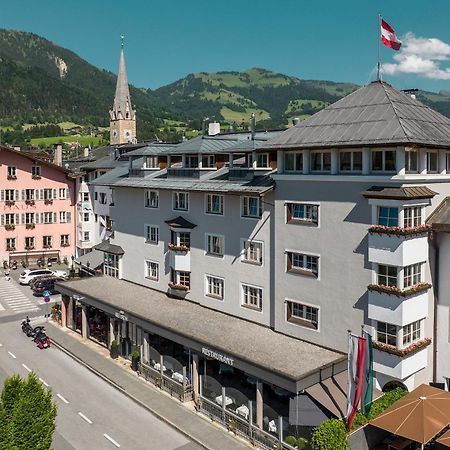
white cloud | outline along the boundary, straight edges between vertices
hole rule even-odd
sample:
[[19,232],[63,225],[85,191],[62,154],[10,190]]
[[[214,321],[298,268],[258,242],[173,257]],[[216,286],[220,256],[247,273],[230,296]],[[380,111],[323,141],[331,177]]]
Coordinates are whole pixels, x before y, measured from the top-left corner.
[[436,38],[428,38],[416,37],[413,33],[409,32],[402,38],[402,46],[400,51],[393,56],[395,63],[387,63],[382,65],[382,72],[389,75],[412,74],[432,79],[445,80],[450,80],[450,67],[445,67],[446,62],[450,61],[450,45]]

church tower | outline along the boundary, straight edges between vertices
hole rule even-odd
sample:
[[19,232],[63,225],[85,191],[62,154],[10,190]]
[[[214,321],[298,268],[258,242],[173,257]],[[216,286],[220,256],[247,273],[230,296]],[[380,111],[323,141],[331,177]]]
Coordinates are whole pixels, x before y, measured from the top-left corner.
[[127,77],[125,62],[123,44],[123,35],[122,38],[121,49],[118,76],[113,107],[110,111],[110,145],[115,145],[133,142],[136,142],[136,113],[132,108]]

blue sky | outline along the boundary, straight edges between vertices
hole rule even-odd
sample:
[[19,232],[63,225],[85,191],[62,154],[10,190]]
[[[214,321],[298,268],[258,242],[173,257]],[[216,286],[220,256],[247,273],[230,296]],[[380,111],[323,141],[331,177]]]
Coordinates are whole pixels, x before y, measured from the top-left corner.
[[377,55],[377,14],[381,13],[401,37],[410,32],[406,39],[410,50],[393,60],[395,52],[383,47],[383,62],[391,64],[384,78],[400,88],[416,87],[429,90],[450,89],[450,0],[399,0],[395,2],[391,0],[315,0],[227,0],[220,2],[201,0],[76,0],[0,0],[0,27],[34,32],[62,46],[72,50],[93,64],[117,72],[120,35],[125,34],[126,57],[129,80],[137,86],[155,88],[174,81],[192,72],[227,70],[242,70],[252,67],[261,67],[305,79],[318,79],[353,82],[363,84],[373,79]]

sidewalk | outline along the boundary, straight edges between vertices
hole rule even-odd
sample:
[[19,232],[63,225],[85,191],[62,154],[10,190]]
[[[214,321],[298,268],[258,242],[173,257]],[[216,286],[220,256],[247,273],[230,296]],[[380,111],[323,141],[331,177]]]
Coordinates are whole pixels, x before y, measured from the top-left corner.
[[120,391],[164,421],[178,430],[194,442],[209,450],[235,449],[240,450],[246,449],[250,447],[237,440],[234,436],[203,418],[180,403],[166,395],[139,378],[129,370],[101,354],[107,351],[98,352],[93,350],[72,335],[71,331],[65,330],[49,321],[46,325],[49,336],[55,345]]

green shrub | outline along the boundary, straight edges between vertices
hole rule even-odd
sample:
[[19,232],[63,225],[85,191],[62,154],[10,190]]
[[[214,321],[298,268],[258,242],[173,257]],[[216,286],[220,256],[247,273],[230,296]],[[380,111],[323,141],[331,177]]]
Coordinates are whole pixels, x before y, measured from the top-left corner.
[[111,343],[111,346],[119,346],[119,342],[117,340],[113,340]]
[[372,419],[378,416],[394,403],[408,393],[408,391],[401,388],[397,388],[393,390],[385,393],[382,397],[378,399],[373,402],[370,410],[369,419]]
[[297,445],[297,438],[295,436],[289,435],[283,440],[287,443],[286,444],[290,445],[294,447]]
[[311,446],[313,450],[347,450],[347,432],[345,424],[342,420],[336,419],[331,419],[324,422],[314,429],[311,441]]
[[130,356],[133,358],[136,358],[140,356],[140,353],[138,351],[135,351],[131,352]]

